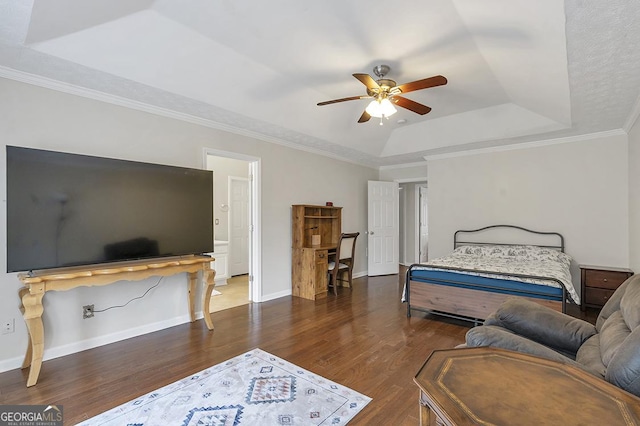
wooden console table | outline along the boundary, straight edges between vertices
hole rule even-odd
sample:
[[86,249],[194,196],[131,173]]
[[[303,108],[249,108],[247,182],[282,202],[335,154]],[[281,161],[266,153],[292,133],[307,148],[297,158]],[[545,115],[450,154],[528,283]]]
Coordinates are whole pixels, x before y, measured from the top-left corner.
[[414,379],[420,390],[420,425],[465,425],[469,424],[488,425],[538,425],[547,424],[570,425],[602,424],[613,425],[640,425],[640,399],[601,379],[575,367],[521,353],[495,348],[484,347],[433,351]]
[[124,280],[131,281],[143,280],[152,276],[168,276],[186,272],[188,276],[189,309],[191,322],[195,322],[195,297],[198,274],[201,270],[205,288],[203,302],[203,316],[209,331],[214,329],[210,313],[210,300],[215,284],[215,271],[211,269],[210,263],[216,259],[206,256],[187,256],[178,258],[127,262],[99,265],[93,265],[92,268],[85,267],[58,269],[29,274],[19,274],[18,278],[24,286],[19,291],[21,302],[21,310],[29,332],[29,340],[22,368],[30,367],[27,383],[27,387],[35,385],[38,379],[42,363],[44,348],[44,330],[42,316],[44,310],[42,301],[46,291],[64,291],[83,286],[101,286]]

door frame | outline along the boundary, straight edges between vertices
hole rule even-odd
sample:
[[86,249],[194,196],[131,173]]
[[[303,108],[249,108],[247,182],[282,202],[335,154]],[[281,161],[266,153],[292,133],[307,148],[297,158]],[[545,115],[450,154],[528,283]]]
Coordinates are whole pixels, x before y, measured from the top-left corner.
[[250,219],[249,256],[249,294],[251,302],[262,303],[262,265],[261,218],[261,158],[234,152],[220,150],[209,148],[203,148],[203,163],[205,170],[208,156],[224,157],[239,160],[245,161],[249,163]]
[[[421,177],[407,178],[401,178],[393,179],[393,181],[398,183],[399,185],[405,183],[410,183],[423,184],[428,185],[428,180],[426,176]],[[404,261],[406,266],[406,261],[409,254],[410,248],[407,250],[406,244],[407,246],[406,224],[404,229],[399,231],[399,240],[405,247],[405,257]],[[399,207],[402,210],[406,210],[407,205]],[[414,197],[414,209],[417,204],[415,195]],[[414,223],[414,230],[419,229]],[[418,214],[417,210],[415,216],[417,219]],[[405,200],[407,198],[405,193]],[[417,256],[414,260],[419,258]],[[414,247],[416,244],[414,241]]]
[[[420,193],[420,189],[423,188],[426,190],[428,186],[426,182],[422,183],[416,183],[415,188],[415,206],[416,210],[415,219],[415,228],[417,231],[418,238],[416,238],[415,245],[415,263],[420,263],[421,261],[420,249],[421,245],[421,236],[420,227],[421,211],[421,206],[422,198]],[[428,222],[427,224],[427,230],[428,228]]]

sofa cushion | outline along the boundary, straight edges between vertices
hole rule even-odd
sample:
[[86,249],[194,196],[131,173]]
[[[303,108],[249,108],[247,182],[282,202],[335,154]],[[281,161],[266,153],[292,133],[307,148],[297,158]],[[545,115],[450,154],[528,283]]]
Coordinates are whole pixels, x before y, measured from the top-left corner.
[[605,378],[606,368],[601,359],[600,340],[600,335],[596,334],[590,338],[581,346],[576,355],[576,362],[580,364],[582,368],[590,372],[603,378]]
[[494,312],[487,317],[483,323],[483,325],[492,325],[499,326],[503,327],[504,326],[496,316],[496,313]]
[[478,347],[485,346],[496,347],[533,355],[571,365],[583,368],[571,358],[567,357],[548,347],[521,336],[515,334],[508,330],[495,326],[481,326],[470,329],[466,334],[466,345],[469,347]]
[[597,318],[596,324],[596,328],[599,333],[604,323],[609,316],[620,309],[620,304],[622,298],[626,292],[628,286],[632,283],[638,283],[632,285],[640,285],[640,275],[634,275],[626,280],[613,294],[605,304],[601,310]]
[[634,331],[640,324],[640,280],[636,279],[634,281],[630,282],[620,301],[620,310],[629,329]]
[[619,347],[615,354],[611,359],[607,368],[605,379],[611,383],[637,396],[640,396],[640,327],[636,327]]
[[566,315],[525,299],[510,298],[501,304],[495,313],[495,318],[500,325],[518,334],[575,357],[576,352],[585,341],[596,333],[595,327],[588,322]]
[[599,334],[600,338],[600,352],[603,364],[607,366],[619,347],[631,332],[626,324],[621,311],[615,311],[605,322]]

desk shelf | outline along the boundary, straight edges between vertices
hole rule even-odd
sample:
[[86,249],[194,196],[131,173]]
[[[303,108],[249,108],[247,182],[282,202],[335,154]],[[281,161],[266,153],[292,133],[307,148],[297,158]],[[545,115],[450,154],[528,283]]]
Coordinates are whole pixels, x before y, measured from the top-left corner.
[[326,297],[327,291],[327,284],[328,256],[330,251],[336,248],[341,232],[341,219],[342,207],[309,205],[292,205],[292,295],[313,300],[317,298]]

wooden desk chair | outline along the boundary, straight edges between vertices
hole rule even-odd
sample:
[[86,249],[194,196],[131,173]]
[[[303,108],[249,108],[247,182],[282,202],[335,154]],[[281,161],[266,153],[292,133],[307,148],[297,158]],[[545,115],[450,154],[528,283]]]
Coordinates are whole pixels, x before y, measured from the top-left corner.
[[[337,281],[339,280],[348,283],[348,287],[352,288],[352,273],[354,261],[356,240],[360,232],[354,233],[343,233],[341,234],[338,242],[334,259],[328,263],[328,271],[329,275],[328,286],[333,288],[334,295],[337,295]],[[340,278],[340,274],[347,272],[347,279]]]

